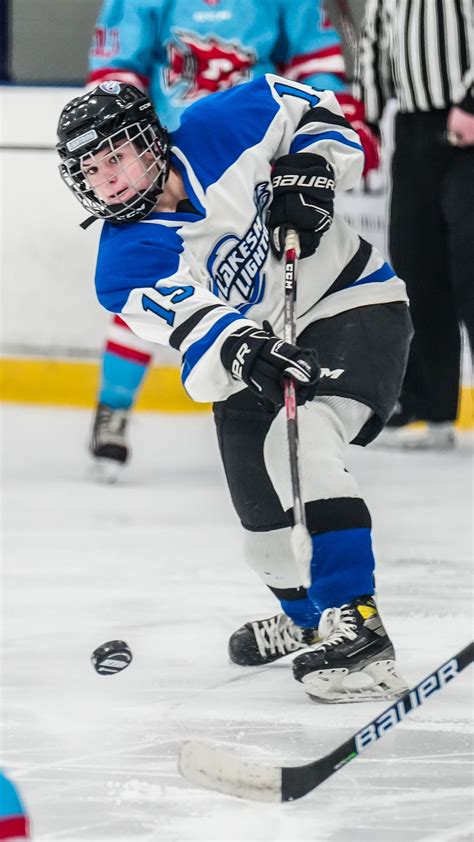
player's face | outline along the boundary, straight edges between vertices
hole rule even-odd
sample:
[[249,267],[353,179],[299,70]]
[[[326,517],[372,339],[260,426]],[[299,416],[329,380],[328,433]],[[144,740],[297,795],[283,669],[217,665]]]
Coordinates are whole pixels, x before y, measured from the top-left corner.
[[117,141],[93,155],[88,155],[82,162],[82,170],[89,184],[99,199],[110,205],[127,202],[139,192],[147,190],[153,183],[156,173],[156,167],[153,155],[150,151],[141,151],[129,139],[122,142]]

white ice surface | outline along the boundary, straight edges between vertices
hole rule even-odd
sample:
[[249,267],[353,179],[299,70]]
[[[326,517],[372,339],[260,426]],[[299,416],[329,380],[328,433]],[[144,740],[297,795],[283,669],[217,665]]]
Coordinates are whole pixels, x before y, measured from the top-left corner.
[[[133,461],[117,487],[93,485],[87,478],[85,446],[90,418],[88,412],[7,406],[2,407],[2,513],[3,517],[2,576],[2,738],[0,760],[20,785],[32,816],[36,842],[159,842],[284,842],[445,842],[471,839],[471,677],[468,670],[378,743],[299,802],[278,805],[245,802],[190,786],[177,772],[176,757],[180,741],[194,737],[224,743],[249,757],[297,764],[315,759],[344,741],[386,706],[376,703],[329,707],[312,704],[292,677],[288,660],[260,669],[242,669],[227,662],[226,645],[229,634],[245,621],[277,613],[277,603],[241,559],[241,533],[224,485],[211,418],[136,414],[132,425]],[[472,533],[472,454],[464,438],[458,451],[446,454],[398,454],[353,448],[349,460],[372,511],[378,562],[378,597],[383,617],[398,650],[399,665],[412,685],[466,644],[472,635],[471,593]],[[92,668],[89,655],[100,643],[117,638],[126,640],[135,654],[131,666],[121,674],[101,678]]]

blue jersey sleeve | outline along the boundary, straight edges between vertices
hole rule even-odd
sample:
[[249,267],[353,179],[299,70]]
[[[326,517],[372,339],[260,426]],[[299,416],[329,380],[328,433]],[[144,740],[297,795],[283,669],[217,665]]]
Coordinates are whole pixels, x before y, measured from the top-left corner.
[[101,236],[96,273],[96,290],[99,301],[105,308],[119,314],[135,334],[147,340],[172,347],[182,354],[181,376],[183,384],[191,397],[199,403],[224,399],[242,388],[242,384],[233,379],[220,361],[220,349],[225,338],[239,326],[253,324],[243,317],[240,312],[224,303],[208,289],[196,281],[184,254],[181,239],[176,230],[155,224],[151,221],[119,226],[105,224]]
[[181,240],[176,231],[148,224],[139,225],[135,223],[116,226],[106,223],[102,230],[97,261],[95,280],[97,297],[102,306],[114,313],[121,313],[128,299],[131,290],[137,288],[154,287],[159,280],[170,277],[175,277],[179,269],[180,255],[183,249]]

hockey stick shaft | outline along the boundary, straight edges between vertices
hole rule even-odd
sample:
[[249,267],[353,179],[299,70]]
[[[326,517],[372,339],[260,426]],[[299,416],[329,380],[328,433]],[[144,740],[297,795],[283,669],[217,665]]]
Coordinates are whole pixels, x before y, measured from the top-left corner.
[[474,658],[474,643],[471,642],[453,657],[439,667],[331,753],[308,764],[290,767],[270,766],[235,756],[219,746],[191,741],[184,744],[180,751],[179,767],[182,774],[195,783],[237,797],[261,801],[279,802],[296,800],[309,793],[378,740],[426,701],[432,694],[440,690],[470,664]]
[[312,790],[378,740],[422,704],[435,692],[440,690],[470,664],[474,658],[474,643],[471,643],[434,671],[401,697],[344,743],[328,755],[304,766],[282,768],[282,801],[297,799]]
[[[298,458],[299,454],[299,442],[296,392],[294,382],[287,377],[284,381],[284,401],[286,413],[290,471],[291,477],[294,525],[292,531],[291,538],[293,554],[301,575],[301,582],[304,587],[309,587],[311,583],[311,576],[310,571],[312,555],[312,541],[306,526],[304,503],[302,499]],[[284,310],[284,341],[294,345],[296,341],[296,315],[295,311],[297,287],[297,265],[300,249],[298,232],[289,228],[285,237],[285,287]]]
[[335,0],[335,5],[339,13],[342,28],[344,37],[343,40],[347,45],[354,62],[356,56],[358,39],[353,19],[349,7],[348,0]]

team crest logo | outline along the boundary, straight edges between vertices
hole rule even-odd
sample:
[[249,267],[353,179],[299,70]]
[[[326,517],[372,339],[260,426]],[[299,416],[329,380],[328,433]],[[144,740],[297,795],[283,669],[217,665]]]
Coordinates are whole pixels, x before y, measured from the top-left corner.
[[270,197],[269,185],[265,182],[256,186],[254,196],[256,214],[243,236],[228,233],[216,243],[207,261],[207,268],[212,281],[212,292],[229,303],[243,314],[253,306],[261,302],[265,291],[265,273],[261,271],[267,257],[269,248],[269,233],[264,223],[264,213]]
[[117,95],[121,92],[121,85],[119,82],[111,80],[112,81],[107,81],[99,85],[100,90],[104,91],[106,93]]
[[179,102],[188,103],[208,94],[228,89],[249,79],[251,70],[256,60],[255,52],[236,43],[224,42],[213,36],[199,38],[196,34],[175,31],[175,39],[167,45],[168,67],[164,69],[165,84],[170,89],[184,84],[184,90],[179,92]]

